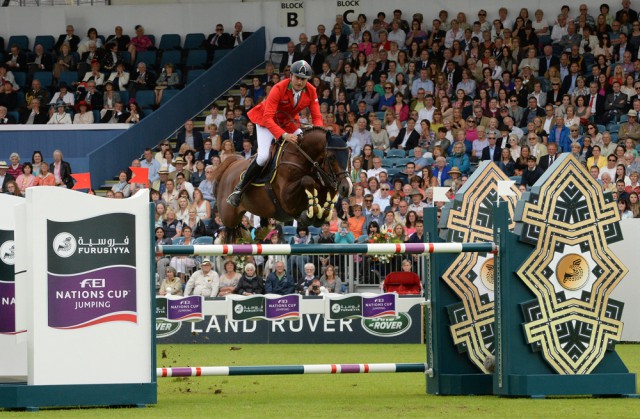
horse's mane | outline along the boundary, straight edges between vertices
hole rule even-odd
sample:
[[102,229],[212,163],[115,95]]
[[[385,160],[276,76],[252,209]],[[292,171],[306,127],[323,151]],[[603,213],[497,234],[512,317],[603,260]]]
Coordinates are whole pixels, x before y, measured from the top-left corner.
[[213,175],[213,181],[218,184],[222,176],[231,164],[243,158],[241,156],[236,154],[226,158],[219,167],[214,170]]
[[326,132],[326,131],[323,127],[317,126],[311,126],[309,127],[304,129],[303,134],[304,135],[305,135],[316,132],[317,131],[321,131],[324,135]]

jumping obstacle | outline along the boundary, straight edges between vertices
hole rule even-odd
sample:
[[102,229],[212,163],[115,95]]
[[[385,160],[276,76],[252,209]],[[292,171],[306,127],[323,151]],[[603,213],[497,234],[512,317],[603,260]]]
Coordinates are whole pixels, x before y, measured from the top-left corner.
[[244,255],[313,255],[336,254],[364,254],[368,255],[391,254],[421,254],[444,253],[455,254],[463,252],[496,252],[497,246],[493,243],[370,243],[368,244],[352,244],[348,245],[338,244],[299,244],[295,245],[283,244],[240,244],[218,245],[159,245],[156,249],[156,255],[185,255],[208,256]]
[[378,373],[429,373],[425,363],[379,363],[375,364],[317,364],[295,365],[251,366],[222,366],[200,367],[183,367],[161,368],[157,368],[157,377],[193,377],[216,376],[236,376],[259,375],[293,375],[316,374],[355,374]]

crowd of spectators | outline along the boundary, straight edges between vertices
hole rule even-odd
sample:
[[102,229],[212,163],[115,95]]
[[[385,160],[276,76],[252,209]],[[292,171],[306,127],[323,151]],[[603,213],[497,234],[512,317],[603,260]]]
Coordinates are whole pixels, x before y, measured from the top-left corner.
[[[186,81],[187,70],[203,68],[210,64],[215,51],[234,48],[252,33],[243,31],[242,22],[236,22],[233,34],[225,33],[222,25],[218,25],[214,34],[207,39],[202,35],[202,43],[183,50],[180,45],[155,45],[155,36],[146,34],[142,25],[135,26],[133,36],[126,35],[121,26],[116,26],[113,34],[106,37],[99,35],[95,28],[89,28],[86,37],[81,39],[75,32],[73,25],[67,25],[65,34],[60,35],[56,42],[46,47],[41,43],[36,43],[32,51],[26,50],[16,43],[9,44],[4,54],[4,41],[0,37],[0,124],[48,124],[137,123],[147,114],[162,104],[165,91],[180,89]],[[198,62],[188,60],[191,49],[206,51],[205,60]],[[139,96],[140,91],[147,91],[149,95]]]
[[[612,193],[623,218],[640,218],[640,162],[636,148],[640,135],[640,125],[637,120],[640,109],[640,23],[628,0],[623,0],[621,9],[612,13],[607,3],[600,6],[597,16],[582,3],[574,13],[566,4],[552,17],[523,8],[516,14],[502,6],[493,20],[487,19],[487,11],[479,9],[476,21],[460,11],[452,20],[444,9],[429,23],[417,12],[408,23],[399,9],[389,18],[381,11],[370,23],[364,13],[348,26],[339,14],[331,25],[318,25],[316,35],[299,34],[298,41],[289,43],[279,62],[267,62],[263,73],[253,77],[250,84],[240,84],[238,94],[227,97],[223,107],[213,105],[206,117],[204,133],[194,128],[193,121],[187,121],[178,134],[175,148],[165,139],[156,150],[149,148],[131,166],[148,167],[153,201],[157,202],[156,235],[157,242],[223,241],[224,233],[217,215],[213,171],[230,155],[254,156],[256,144],[255,126],[247,119],[247,111],[266,97],[274,83],[289,76],[290,65],[301,58],[308,61],[316,73],[311,79],[318,92],[325,128],[344,138],[352,151],[353,195],[336,203],[329,221],[318,232],[299,227],[294,234],[284,232],[287,226],[247,214],[241,223],[251,240],[266,243],[353,243],[357,241],[423,241],[422,209],[426,207],[442,207],[443,202],[434,201],[434,187],[446,187],[451,198],[481,161],[493,161],[525,191],[564,153],[573,153],[605,191]],[[182,293],[171,284],[179,280],[186,294],[196,293],[211,296],[232,292],[239,294],[344,291],[340,277],[346,274],[339,258],[294,257],[198,260],[190,257],[158,258],[159,292]],[[130,174],[124,170],[108,196],[126,197],[145,185],[128,184]],[[220,24],[206,42],[208,50],[237,42]],[[381,260],[369,260],[367,267],[383,276],[390,269]],[[70,94],[62,89],[56,99],[66,101]],[[308,122],[308,112],[302,111],[301,122]]]

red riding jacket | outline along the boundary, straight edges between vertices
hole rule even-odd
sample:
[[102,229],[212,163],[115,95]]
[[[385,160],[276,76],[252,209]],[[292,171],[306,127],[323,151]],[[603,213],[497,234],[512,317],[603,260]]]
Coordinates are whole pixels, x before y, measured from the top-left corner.
[[318,99],[315,87],[311,84],[307,82],[306,86],[301,93],[297,106],[294,107],[294,100],[293,91],[289,79],[285,79],[276,84],[272,89],[266,99],[249,111],[248,116],[253,123],[258,124],[266,128],[278,139],[285,133],[292,133],[299,128],[299,112],[309,106],[311,119],[314,126],[323,126]]

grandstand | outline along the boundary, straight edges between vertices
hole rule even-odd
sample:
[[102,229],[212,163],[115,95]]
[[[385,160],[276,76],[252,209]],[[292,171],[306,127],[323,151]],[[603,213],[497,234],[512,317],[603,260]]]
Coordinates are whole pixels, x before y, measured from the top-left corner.
[[[205,172],[190,178],[196,167],[189,159],[201,153],[192,140],[210,138],[207,120],[214,106],[220,116],[216,135],[224,138],[227,117],[255,143],[255,135],[245,113],[263,98],[275,81],[287,77],[288,63],[305,58],[317,74],[310,80],[317,88],[326,128],[346,140],[358,160],[350,176],[361,191],[338,205],[329,230],[338,235],[341,220],[347,222],[353,241],[382,240],[412,240],[422,207],[443,205],[433,200],[433,187],[446,187],[451,198],[481,161],[491,159],[525,190],[531,186],[555,160],[552,143],[563,153],[573,152],[618,200],[624,217],[640,217],[638,156],[640,97],[635,92],[640,86],[640,23],[634,10],[604,10],[593,2],[571,9],[543,3],[538,10],[514,7],[476,11],[459,2],[425,10],[423,2],[403,2],[403,10],[389,10],[385,3],[373,1],[357,10],[342,10],[330,1],[305,2],[303,12],[307,22],[292,26],[283,25],[280,9],[272,2],[142,5],[126,5],[122,2],[73,2],[74,7],[62,7],[54,2],[8,1],[0,20],[0,75],[8,87],[0,92],[0,121],[0,160],[8,161],[13,152],[24,162],[38,149],[49,163],[54,150],[60,149],[74,173],[90,172],[94,193],[106,196],[137,189],[119,181],[118,172],[143,159],[145,148],[160,154],[160,143],[168,139],[174,156],[156,155],[158,166],[166,165],[172,179],[177,157],[187,159],[187,181],[197,187]],[[341,275],[352,276],[349,289],[378,289],[387,272],[400,270],[401,259],[371,277],[369,260],[343,261]],[[80,101],[87,101],[92,124],[58,124],[55,112],[63,106],[71,121],[78,119]],[[206,241],[219,237],[214,200],[207,196],[212,212],[203,215]],[[259,224],[271,231],[267,220],[248,220],[255,239],[264,241]],[[280,240],[300,239],[293,226],[281,226]],[[23,167],[8,163],[8,173],[17,179]],[[386,234],[378,238],[368,227],[373,220]],[[183,238],[180,229],[170,231],[176,240]],[[158,224],[166,226],[165,214],[158,214]],[[222,142],[213,137],[214,155]],[[187,120],[193,121],[193,131],[184,129]],[[161,183],[160,199],[165,200],[165,185]],[[309,231],[316,241],[321,231]],[[32,100],[41,100],[36,113]],[[24,24],[41,20],[40,27]],[[234,38],[239,22],[242,35]],[[232,106],[242,107],[234,116]],[[321,260],[313,260],[319,272]]]

